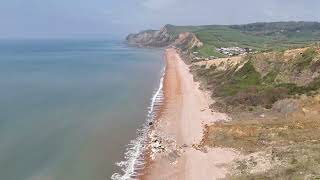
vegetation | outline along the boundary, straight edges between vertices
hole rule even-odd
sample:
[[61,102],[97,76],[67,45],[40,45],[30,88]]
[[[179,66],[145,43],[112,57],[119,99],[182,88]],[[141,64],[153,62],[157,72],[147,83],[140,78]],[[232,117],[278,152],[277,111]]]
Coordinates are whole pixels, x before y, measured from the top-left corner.
[[318,170],[320,166],[319,152],[320,148],[319,140],[320,134],[317,129],[320,128],[320,118],[314,115],[311,120],[300,114],[295,114],[287,120],[280,119],[282,117],[272,117],[276,120],[240,120],[227,123],[220,123],[207,127],[207,137],[203,143],[215,147],[228,147],[242,150],[247,155],[243,158],[236,161],[233,166],[233,175],[227,179],[302,179],[307,176],[312,177],[320,177],[320,173]]
[[241,91],[248,90],[248,88],[256,86],[261,84],[260,83],[261,75],[256,71],[255,70],[250,60],[243,65],[243,66],[240,70],[235,72],[230,78],[227,82],[223,83],[217,90],[222,93],[218,93],[223,96],[229,96],[234,95]]
[[276,78],[279,73],[278,71],[274,70],[270,71],[264,78],[263,76],[262,82],[265,84],[272,84],[274,83]]
[[191,51],[200,53],[198,55],[198,56],[205,57],[205,58],[213,56],[216,57],[220,58],[224,57],[224,55],[216,51],[215,50],[215,46],[207,44],[204,44],[204,46],[200,48],[195,48]]
[[205,137],[202,143],[204,146],[219,147],[227,147],[241,150],[244,154],[244,156],[236,160],[231,167],[232,171],[228,179],[291,179],[315,179],[320,178],[320,173],[318,170],[320,167],[320,140],[320,134],[318,130],[320,127],[320,118],[318,110],[320,107],[320,96],[302,98],[297,101],[303,109],[308,109],[308,113],[302,110],[298,110],[285,116],[281,114],[269,114],[264,118],[258,118],[251,114],[243,118],[239,118],[229,122],[218,122],[213,125],[206,127]]
[[[288,48],[301,47],[320,40],[320,23],[310,22],[279,22],[275,23],[257,23],[245,25],[227,26],[213,26],[183,27],[183,31],[189,28],[204,43],[204,47],[197,50],[201,56],[210,56],[214,47],[233,46],[247,47],[259,50],[264,53],[246,55],[237,65],[224,60],[196,63],[191,67],[195,80],[200,81],[201,87],[211,92],[215,101],[214,108],[226,112],[234,119],[227,122],[217,122],[211,125],[207,125],[203,140],[199,148],[204,150],[208,147],[224,147],[236,149],[242,152],[242,156],[235,160],[230,168],[231,172],[227,178],[232,180],[259,179],[320,179],[320,135],[319,131],[320,125],[320,46],[287,50]],[[179,27],[171,27],[175,29],[179,32]]]
[[176,38],[180,32],[191,32],[195,34],[206,46],[199,52],[205,57],[218,55],[214,48],[217,47],[225,47],[238,46],[244,48],[249,48],[261,51],[292,48],[305,46],[320,41],[320,23],[316,22],[276,22],[272,23],[257,23],[242,25],[218,25],[196,26],[182,26],[166,25],[168,32],[172,38]]
[[216,105],[223,106],[233,106],[238,107],[242,105],[247,106],[256,106],[261,105],[265,107],[270,107],[277,99],[284,98],[287,94],[287,89],[279,87],[275,87],[271,84],[270,80],[275,78],[270,74],[262,78],[260,73],[256,71],[251,61],[247,61],[240,70],[236,71],[234,69],[229,72],[223,72],[210,73],[208,74],[202,70],[198,70],[197,76],[202,78],[202,81],[206,81],[206,86],[210,89],[210,87],[214,87],[213,92],[213,97],[221,97],[225,105],[219,103]]
[[[288,52],[273,52],[248,56],[238,65],[224,69],[218,65],[207,68],[207,66],[193,67],[196,78],[202,82],[202,86],[212,91],[217,103],[215,107],[229,113],[233,120],[226,122],[218,122],[207,126],[200,148],[213,147],[224,147],[236,149],[242,152],[242,156],[236,159],[230,166],[230,175],[226,178],[231,180],[262,179],[278,180],[287,179],[320,179],[320,158],[320,134],[318,130],[320,126],[320,88],[319,49],[312,47],[298,51],[293,51],[295,55],[285,59]],[[299,79],[307,81],[298,85]]]
[[[320,77],[311,79],[310,74],[313,66],[318,63],[313,59],[317,59],[317,51],[313,48],[309,48],[288,62],[284,61],[268,60],[268,56],[275,59],[280,58],[284,58],[284,53],[271,53],[268,55],[263,56],[259,55],[250,55],[245,58],[242,63],[234,67],[231,67],[225,71],[218,71],[216,67],[206,68],[206,66],[200,67],[193,66],[193,68],[196,78],[200,80],[206,88],[212,92],[212,96],[216,98],[220,97],[221,101],[217,101],[217,105],[223,108],[226,106],[233,106],[238,108],[242,106],[261,106],[267,108],[271,108],[273,103],[281,99],[299,94],[307,94],[320,89]],[[298,82],[303,81],[304,85],[298,85],[295,81],[296,79]],[[305,71],[305,75],[301,76],[301,71]],[[310,84],[305,79],[310,79]],[[258,72],[257,68],[260,69]]]
[[297,86],[296,84],[290,83],[285,83],[277,85],[274,87],[279,87],[287,89],[289,95],[303,94],[307,94],[311,92],[311,91],[315,91],[319,89],[320,89],[320,80],[318,77],[317,79],[313,81],[310,85],[304,86]]
[[317,54],[314,48],[310,48],[308,49],[301,54],[301,55],[297,57],[296,61],[295,66],[300,71],[306,68],[316,56]]

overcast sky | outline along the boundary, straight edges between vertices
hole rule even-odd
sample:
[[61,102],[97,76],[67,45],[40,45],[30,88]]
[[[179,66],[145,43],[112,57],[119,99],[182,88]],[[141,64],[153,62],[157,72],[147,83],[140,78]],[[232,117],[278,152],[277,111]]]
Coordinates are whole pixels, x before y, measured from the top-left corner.
[[262,21],[286,21],[291,20],[320,21],[320,0],[0,0],[0,38],[61,38],[65,37],[76,38],[80,37],[89,38],[93,37],[104,38],[120,37],[130,32],[134,32],[148,28],[157,29],[166,24],[187,25],[214,24],[239,24]]

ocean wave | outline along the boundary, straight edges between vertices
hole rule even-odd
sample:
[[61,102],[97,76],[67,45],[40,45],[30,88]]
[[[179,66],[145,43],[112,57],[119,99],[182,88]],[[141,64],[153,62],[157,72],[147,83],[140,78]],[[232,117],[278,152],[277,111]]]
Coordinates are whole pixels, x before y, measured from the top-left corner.
[[141,129],[137,130],[138,137],[130,142],[127,146],[125,156],[125,161],[117,162],[116,165],[121,168],[122,173],[114,173],[111,177],[112,180],[135,180],[135,176],[136,177],[140,175],[136,173],[144,167],[143,153],[146,148],[148,144],[147,139],[149,128],[149,123],[154,121],[157,111],[163,101],[163,83],[165,72],[165,67],[162,72],[158,89],[154,92],[151,101],[146,119],[146,121],[143,125]]

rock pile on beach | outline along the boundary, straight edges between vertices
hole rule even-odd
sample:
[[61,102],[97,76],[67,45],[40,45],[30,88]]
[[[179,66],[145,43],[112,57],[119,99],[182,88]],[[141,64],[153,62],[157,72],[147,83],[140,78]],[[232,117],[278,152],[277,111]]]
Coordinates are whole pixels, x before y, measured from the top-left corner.
[[171,163],[175,163],[177,160],[181,155],[182,151],[182,147],[179,147],[174,139],[165,134],[155,130],[149,133],[150,143],[149,148],[150,146],[151,152],[150,156],[152,160],[155,160],[157,156],[162,157],[166,157],[170,162]]
[[164,145],[163,145],[161,140],[157,140],[159,139],[155,136],[153,140],[152,139],[151,148],[153,153],[160,153],[165,152],[166,149],[165,149]]

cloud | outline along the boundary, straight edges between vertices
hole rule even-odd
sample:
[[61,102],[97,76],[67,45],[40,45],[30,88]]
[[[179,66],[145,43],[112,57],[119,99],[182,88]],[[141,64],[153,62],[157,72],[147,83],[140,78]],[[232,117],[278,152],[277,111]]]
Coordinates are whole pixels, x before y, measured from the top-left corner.
[[177,4],[177,0],[146,0],[141,4],[145,7],[152,10],[160,10],[168,7],[175,4],[176,2]]
[[9,37],[50,36],[71,36],[83,33],[90,34],[101,34],[105,33],[110,34],[125,34],[138,31],[142,29],[157,29],[165,24],[186,25],[217,24],[240,24],[260,21],[275,21],[296,20],[319,21],[320,17],[320,13],[319,8],[320,4],[320,0],[267,0],[263,1],[251,0],[148,0],[70,0],[49,0],[45,1],[33,0],[26,1],[16,0],[0,2],[0,37]]

